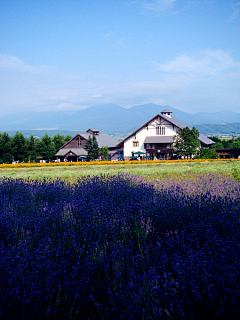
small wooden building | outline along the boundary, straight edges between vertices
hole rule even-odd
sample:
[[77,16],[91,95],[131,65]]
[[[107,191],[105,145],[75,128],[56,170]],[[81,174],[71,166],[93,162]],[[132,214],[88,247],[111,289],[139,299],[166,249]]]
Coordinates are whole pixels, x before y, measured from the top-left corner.
[[76,134],[73,138],[63,145],[58,151],[55,156],[57,161],[71,161],[75,162],[80,161],[86,157],[87,157],[87,152],[84,148],[86,143],[89,138],[89,136],[95,136],[98,143],[98,148],[104,147],[108,147],[111,153],[111,149],[114,148],[117,143],[117,140],[105,133],[100,133],[99,130],[95,129],[89,129],[84,133],[80,133]]

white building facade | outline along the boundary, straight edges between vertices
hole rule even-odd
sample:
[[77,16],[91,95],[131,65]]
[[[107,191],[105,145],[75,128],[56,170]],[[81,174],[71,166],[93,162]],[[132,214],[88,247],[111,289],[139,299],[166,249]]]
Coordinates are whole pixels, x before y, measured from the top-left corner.
[[[132,157],[135,156],[142,158],[157,159],[168,159],[172,157],[173,151],[174,137],[176,136],[178,128],[183,128],[187,126],[187,125],[172,116],[172,112],[166,109],[147,122],[142,126],[126,138],[120,142],[117,146],[122,148],[123,152],[123,157],[127,160]],[[201,147],[210,147],[208,146],[214,143],[214,142],[205,136],[200,133],[199,139]]]

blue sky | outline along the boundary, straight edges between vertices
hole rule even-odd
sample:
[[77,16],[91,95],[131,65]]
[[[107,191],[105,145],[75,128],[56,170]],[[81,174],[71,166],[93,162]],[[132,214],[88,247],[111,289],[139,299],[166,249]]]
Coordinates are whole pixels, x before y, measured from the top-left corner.
[[187,112],[194,113],[201,111],[213,112],[227,110],[240,112],[240,1],[232,0],[81,0],[0,0],[0,114],[17,112],[61,110],[72,111],[92,106],[113,103],[125,107],[141,104],[152,103],[171,106]]

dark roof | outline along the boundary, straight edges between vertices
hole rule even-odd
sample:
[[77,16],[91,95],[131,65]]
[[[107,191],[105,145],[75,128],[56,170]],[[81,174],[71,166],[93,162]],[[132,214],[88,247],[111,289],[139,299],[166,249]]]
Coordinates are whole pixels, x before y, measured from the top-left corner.
[[172,143],[174,142],[173,137],[174,136],[149,136],[145,138],[144,143]]

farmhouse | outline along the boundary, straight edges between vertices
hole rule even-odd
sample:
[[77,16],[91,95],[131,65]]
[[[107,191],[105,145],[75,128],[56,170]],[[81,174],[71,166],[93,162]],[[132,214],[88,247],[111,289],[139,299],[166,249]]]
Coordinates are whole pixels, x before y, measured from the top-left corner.
[[89,129],[84,133],[79,133],[74,136],[74,137],[61,147],[59,151],[57,152],[55,156],[57,160],[62,161],[78,161],[87,157],[87,152],[84,148],[86,142],[89,138],[89,136],[95,136],[98,143],[98,148],[104,147],[108,147],[110,151],[116,145],[117,141],[112,137],[105,133],[100,133],[99,130],[95,129]]
[[[124,159],[127,160],[134,156],[142,157],[152,159],[156,158],[159,159],[168,159],[172,157],[173,151],[174,138],[179,128],[184,128],[188,126],[172,116],[172,112],[165,108],[161,113],[156,115],[127,137],[117,144],[116,148],[121,148]],[[201,133],[199,136],[200,148],[207,148],[215,142],[210,139]]]

